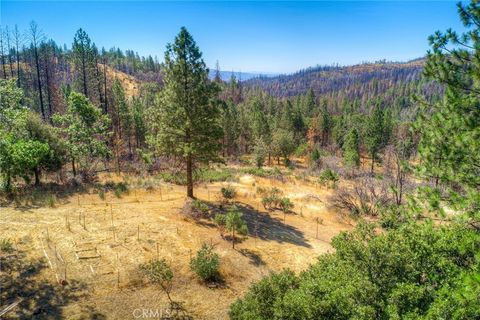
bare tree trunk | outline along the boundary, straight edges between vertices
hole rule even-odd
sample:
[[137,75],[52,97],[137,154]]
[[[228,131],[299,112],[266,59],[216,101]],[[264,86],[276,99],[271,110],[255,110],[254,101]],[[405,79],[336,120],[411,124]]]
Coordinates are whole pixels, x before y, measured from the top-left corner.
[[13,65],[12,56],[10,53],[10,33],[7,25],[6,30],[6,35],[7,47],[7,51],[9,63],[10,70],[11,76],[12,79],[14,76]]
[[40,106],[43,119],[46,120],[46,116],[45,113],[43,100],[42,87],[40,74],[40,70],[38,52],[36,43],[34,43],[34,51],[36,67],[37,79],[37,85],[39,93]]
[[35,181],[35,186],[39,186],[40,184],[40,173],[38,168],[36,168],[34,169]]
[[73,175],[75,178],[76,174],[75,161],[75,160],[73,157],[71,161],[72,167]]
[[17,86],[20,87],[20,66],[19,47],[20,37],[19,33],[18,28],[16,25],[15,28],[14,34],[15,40],[15,46],[16,46],[15,50],[17,67]]
[[47,98],[49,114],[49,120],[51,124],[52,122],[52,113],[53,115],[51,92],[51,86],[49,73],[50,71],[49,67],[48,54],[48,48],[46,48],[44,54],[45,74],[46,78],[47,92]]
[[7,78],[6,73],[6,64],[4,52],[3,39],[3,30],[0,29],[0,47],[1,61],[3,73],[3,78],[5,79]]
[[104,113],[106,114],[108,113],[107,102],[107,84],[106,67],[106,58],[104,58],[103,61],[104,70],[103,74],[104,78]]

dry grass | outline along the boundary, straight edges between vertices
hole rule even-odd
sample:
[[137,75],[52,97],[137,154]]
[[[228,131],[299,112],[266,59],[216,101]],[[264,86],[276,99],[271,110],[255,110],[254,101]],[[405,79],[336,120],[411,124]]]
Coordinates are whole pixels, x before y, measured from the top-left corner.
[[[234,251],[229,242],[221,238],[219,232],[209,220],[191,221],[186,219],[179,213],[186,200],[184,187],[163,184],[149,189],[131,189],[129,193],[117,199],[112,192],[106,192],[104,201],[93,191],[60,199],[54,207],[6,207],[1,209],[0,226],[2,237],[13,239],[19,250],[26,253],[30,259],[49,259],[49,267],[37,276],[55,283],[67,278],[68,283],[75,281],[85,285],[89,293],[78,300],[62,307],[62,318],[86,318],[85,311],[88,306],[109,319],[130,319],[134,310],[139,308],[164,309],[167,304],[167,298],[160,289],[146,282],[137,271],[138,265],[158,256],[163,257],[171,263],[174,275],[173,299],[182,303],[187,313],[196,319],[225,319],[231,303],[246,292],[251,282],[259,279],[273,270],[290,268],[297,272],[303,270],[321,254],[331,250],[330,239],[342,230],[351,229],[351,222],[343,220],[327,203],[332,191],[309,182],[288,177],[283,183],[275,180],[244,175],[239,177],[238,182],[228,182],[237,189],[236,202],[243,212],[249,226],[250,236],[237,245]],[[212,243],[221,259],[221,274],[225,282],[220,287],[210,288],[201,283],[189,268],[190,257],[199,249],[204,242]],[[267,213],[261,206],[256,187],[278,187],[295,203],[294,214],[288,214],[284,225],[282,212]],[[199,186],[195,190],[197,197],[214,205],[218,202],[221,187],[228,183],[213,183]],[[100,179],[118,181],[124,178],[109,176]],[[316,217],[323,223],[318,225],[318,240]],[[10,312],[10,316],[15,317],[15,312]]]

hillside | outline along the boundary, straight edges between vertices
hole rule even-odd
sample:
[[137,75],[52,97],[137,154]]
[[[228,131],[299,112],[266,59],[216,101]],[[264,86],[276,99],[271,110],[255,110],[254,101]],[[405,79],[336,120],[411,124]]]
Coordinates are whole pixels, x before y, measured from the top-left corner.
[[[386,89],[397,84],[404,84],[419,80],[422,72],[424,61],[422,58],[404,63],[383,62],[377,63],[367,63],[350,66],[322,66],[312,67],[292,74],[269,77],[260,77],[248,80],[243,82],[246,87],[258,87],[272,95],[278,97],[286,97],[304,94],[311,88],[315,94],[322,94],[365,86],[377,87]],[[362,91],[354,90],[358,94]]]

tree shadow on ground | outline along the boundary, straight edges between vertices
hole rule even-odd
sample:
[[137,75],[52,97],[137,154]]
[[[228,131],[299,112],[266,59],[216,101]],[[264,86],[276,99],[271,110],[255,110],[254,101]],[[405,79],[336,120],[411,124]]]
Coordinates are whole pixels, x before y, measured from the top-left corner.
[[311,246],[304,237],[304,233],[293,226],[283,223],[283,219],[276,218],[267,213],[260,213],[251,206],[243,203],[236,203],[237,208],[243,213],[243,216],[248,226],[249,234],[265,241],[275,241],[281,243],[289,243],[300,246],[310,248]]
[[118,198],[121,198],[123,194],[129,194],[128,185],[124,182],[116,182],[108,181],[101,183],[94,181],[82,183],[73,180],[62,184],[53,182],[43,183],[37,186],[33,185],[27,185],[20,188],[11,193],[0,192],[0,206],[14,205],[16,210],[23,211],[45,207],[55,207],[58,203],[62,204],[72,201],[77,201],[76,196],[88,194],[98,194],[100,200],[102,192],[104,197],[105,193],[110,192]]
[[56,202],[65,202],[75,195],[80,195],[87,194],[90,187],[96,187],[96,184],[89,184],[69,183],[65,184],[51,183],[45,183],[38,186],[32,185],[25,186],[9,194],[4,192],[0,193],[0,206],[14,205],[17,210],[22,211],[26,211],[43,207],[51,206],[55,206]]
[[250,259],[250,263],[257,267],[265,265],[265,263],[261,256],[259,254],[252,250],[246,249],[240,249],[239,252],[244,256]]
[[[63,307],[72,303],[78,303],[88,295],[88,289],[84,283],[73,280],[64,285],[42,279],[42,272],[48,266],[43,259],[34,261],[27,260],[25,254],[21,252],[15,252],[7,254],[0,253],[0,263],[1,267],[0,272],[0,300],[2,303],[1,310],[12,303],[19,301],[18,305],[11,310],[6,314],[1,319],[63,319],[67,318],[63,314]],[[106,317],[91,306],[81,306],[81,313],[83,318],[90,319],[105,319]]]
[[[300,246],[310,248],[311,246],[304,237],[304,233],[296,228],[283,222],[283,218],[281,219],[273,217],[268,213],[260,213],[251,206],[247,204],[237,202],[229,204],[223,204],[219,205],[213,202],[201,200],[209,207],[209,212],[203,217],[199,218],[195,218],[191,216],[185,216],[198,225],[208,228],[214,228],[217,226],[212,221],[216,214],[225,214],[230,206],[235,205],[242,213],[248,228],[248,234],[252,237],[256,236],[265,241],[275,241],[281,243],[289,243]],[[237,234],[235,236],[235,244],[240,243],[248,238]],[[230,242],[232,241],[230,232],[224,232],[221,237]]]

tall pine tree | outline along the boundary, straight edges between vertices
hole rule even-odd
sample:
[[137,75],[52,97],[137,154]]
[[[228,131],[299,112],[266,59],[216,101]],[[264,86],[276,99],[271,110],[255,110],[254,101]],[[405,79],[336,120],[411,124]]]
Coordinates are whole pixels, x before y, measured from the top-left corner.
[[222,129],[219,123],[220,112],[218,104],[214,101],[218,93],[218,87],[208,79],[208,70],[203,60],[202,55],[193,38],[184,26],[182,27],[174,42],[168,45],[165,55],[164,82],[165,86],[161,94],[160,107],[153,111],[151,125],[152,132],[149,140],[156,150],[163,154],[182,158],[185,165],[187,178],[187,196],[193,199],[193,171],[196,163],[206,163],[219,160],[219,153],[221,147]]

